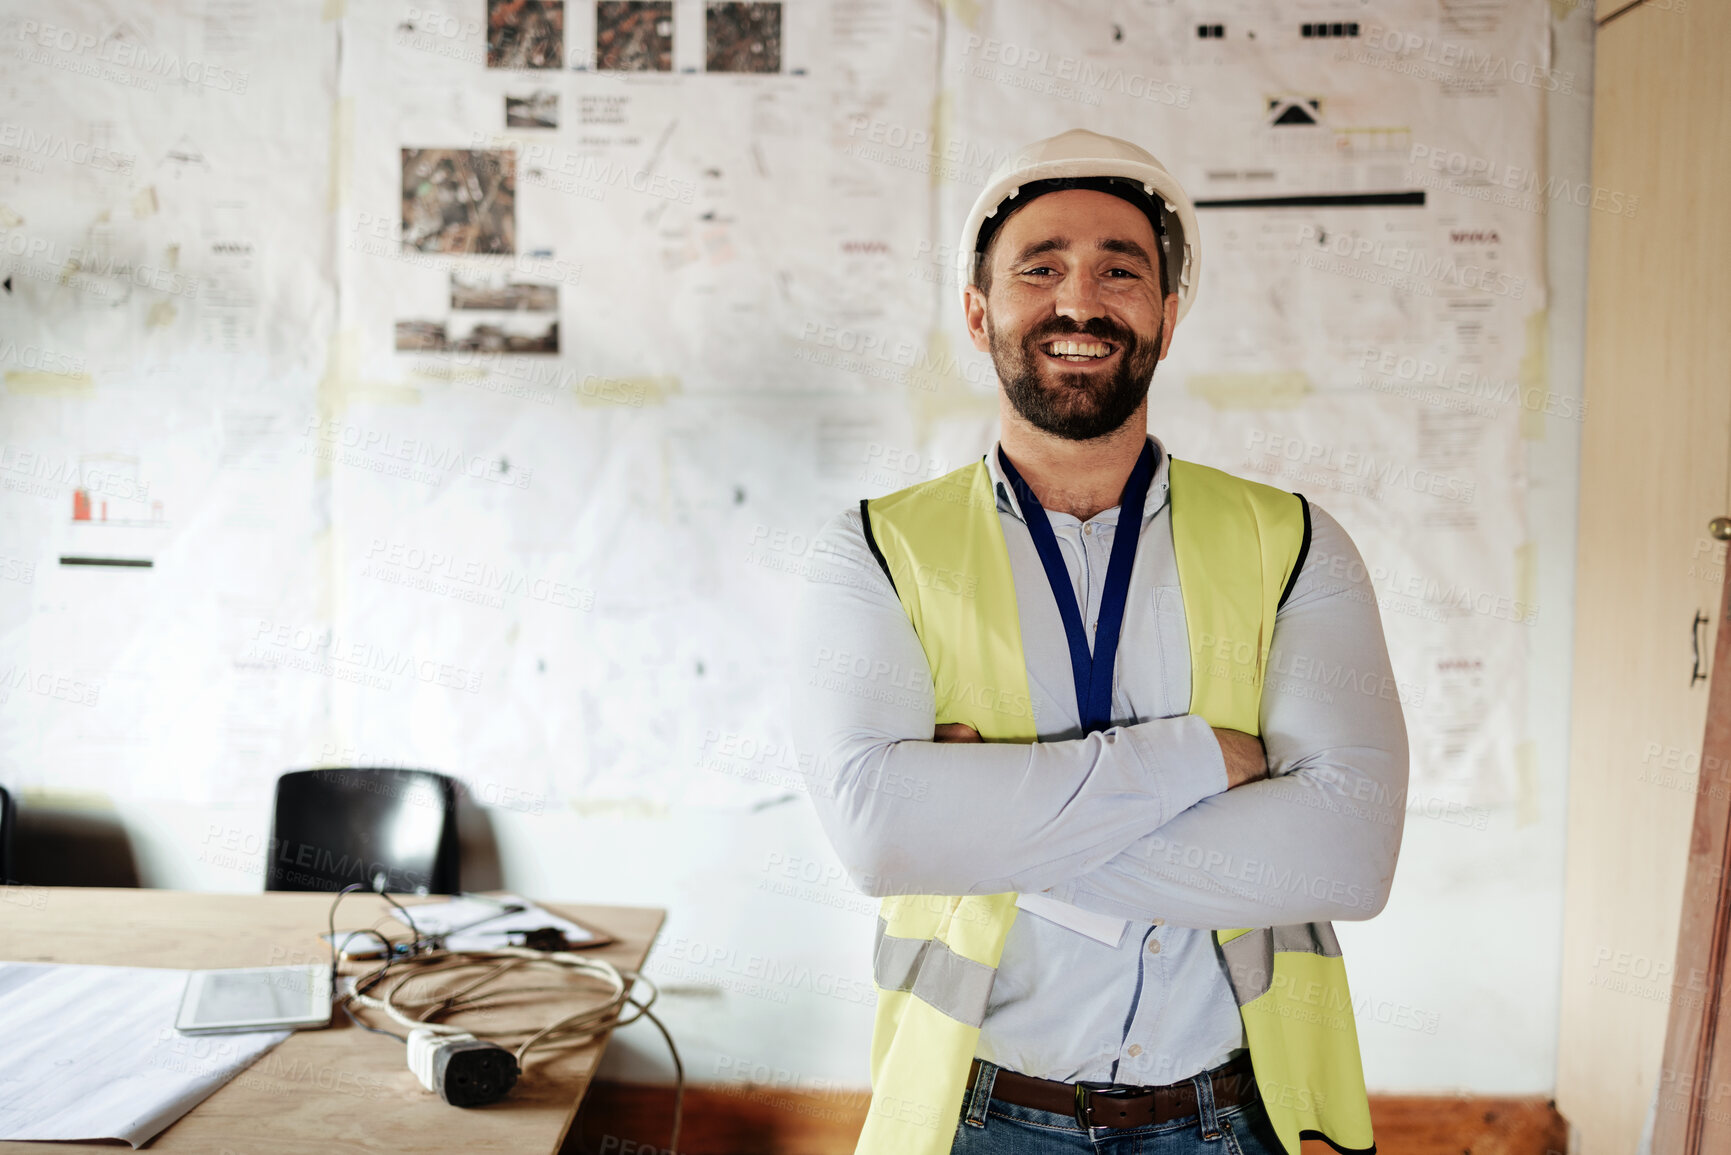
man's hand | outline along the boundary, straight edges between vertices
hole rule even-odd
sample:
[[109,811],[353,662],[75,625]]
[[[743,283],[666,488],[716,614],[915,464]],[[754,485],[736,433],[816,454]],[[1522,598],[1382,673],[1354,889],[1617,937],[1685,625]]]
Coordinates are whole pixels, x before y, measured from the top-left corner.
[[1214,732],[1223,754],[1228,781],[1228,789],[1267,777],[1266,751],[1259,738],[1239,731],[1214,727]]
[[934,742],[971,742],[976,743],[983,742],[977,730],[965,724],[954,723],[937,725],[935,729]]

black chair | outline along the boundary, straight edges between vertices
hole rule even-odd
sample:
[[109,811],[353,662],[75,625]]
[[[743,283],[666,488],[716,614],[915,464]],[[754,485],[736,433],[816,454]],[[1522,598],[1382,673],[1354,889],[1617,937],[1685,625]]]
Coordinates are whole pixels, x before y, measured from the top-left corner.
[[0,787],[0,884],[13,881],[14,807],[10,794],[4,787]]
[[336,891],[352,883],[396,892],[454,894],[460,889],[455,781],[442,774],[418,770],[344,767],[289,772],[278,778],[265,884],[266,891]]

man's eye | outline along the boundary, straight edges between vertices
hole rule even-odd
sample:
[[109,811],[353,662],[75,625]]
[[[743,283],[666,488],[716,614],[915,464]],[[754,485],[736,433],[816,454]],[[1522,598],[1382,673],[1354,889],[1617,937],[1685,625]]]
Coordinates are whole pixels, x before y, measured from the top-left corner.
[[1107,271],[1110,274],[1122,274],[1127,277],[1135,278],[1138,275],[1132,270],[1121,268],[1115,268]]
[[1046,265],[1038,267],[1024,270],[1024,275],[1032,275],[1042,273],[1048,273],[1056,271]]

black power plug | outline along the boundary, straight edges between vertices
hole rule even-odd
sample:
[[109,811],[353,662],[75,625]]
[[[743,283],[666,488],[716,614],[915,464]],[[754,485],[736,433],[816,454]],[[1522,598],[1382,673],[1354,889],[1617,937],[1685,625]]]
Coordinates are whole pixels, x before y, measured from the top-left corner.
[[514,1055],[504,1048],[465,1033],[438,1033],[422,1028],[411,1032],[408,1043],[408,1060],[410,1068],[426,1088],[437,1093],[449,1104],[460,1107],[474,1107],[497,1101],[505,1096],[518,1080],[520,1069]]

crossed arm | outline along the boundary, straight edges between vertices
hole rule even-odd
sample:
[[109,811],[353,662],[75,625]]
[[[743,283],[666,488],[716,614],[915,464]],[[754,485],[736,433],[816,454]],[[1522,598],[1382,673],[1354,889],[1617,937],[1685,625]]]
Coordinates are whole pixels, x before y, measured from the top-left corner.
[[855,510],[834,518],[820,537],[801,606],[794,728],[820,819],[854,881],[868,894],[1039,892],[1107,915],[1199,927],[1259,926],[1372,917],[1386,903],[1405,812],[1407,738],[1372,590],[1350,540],[1328,514],[1313,508],[1313,542],[1306,564],[1276,620],[1262,705],[1262,739],[1215,729],[1195,715],[1145,720],[1074,740],[1025,744],[978,742],[966,727],[935,728],[935,700],[923,650],[893,590],[864,543]]

